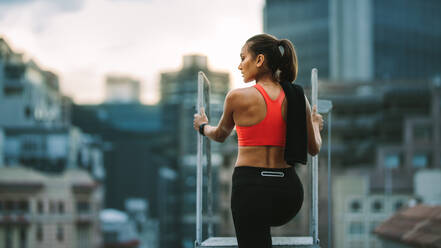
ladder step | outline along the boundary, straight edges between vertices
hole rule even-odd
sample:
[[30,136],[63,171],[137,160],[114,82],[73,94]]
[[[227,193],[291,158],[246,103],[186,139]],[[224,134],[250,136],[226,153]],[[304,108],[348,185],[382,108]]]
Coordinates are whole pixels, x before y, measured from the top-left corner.
[[[309,236],[305,236],[303,237],[273,237],[272,240],[273,247],[282,248],[294,248],[313,247],[313,238]],[[236,237],[211,237],[204,241],[198,246],[196,248],[202,247],[207,248],[232,248],[237,247],[237,241]]]

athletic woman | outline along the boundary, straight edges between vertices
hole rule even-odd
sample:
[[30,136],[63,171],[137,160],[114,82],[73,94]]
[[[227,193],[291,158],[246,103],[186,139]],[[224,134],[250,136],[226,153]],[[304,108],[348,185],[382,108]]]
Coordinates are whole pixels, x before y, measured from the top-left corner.
[[288,164],[285,158],[285,145],[288,138],[286,130],[294,126],[296,120],[303,120],[306,134],[305,142],[305,158],[307,152],[312,155],[316,155],[320,151],[321,141],[320,131],[323,127],[323,120],[321,115],[317,113],[316,106],[311,107],[306,97],[301,92],[301,100],[305,107],[300,113],[306,113],[306,117],[300,118],[291,118],[295,122],[287,124],[288,103],[281,82],[289,82],[289,86],[297,77],[297,57],[292,43],[286,39],[279,40],[269,34],[261,34],[249,38],[242,48],[240,55],[241,61],[238,67],[246,83],[256,81],[256,85],[245,88],[233,89],[227,94],[224,105],[224,112],[217,126],[208,125],[208,120],[202,108],[199,114],[194,114],[194,128],[202,134],[215,141],[222,142],[227,138],[235,125],[238,137],[238,155],[232,178],[231,209],[239,248],[263,248],[272,247],[270,231],[270,227],[283,225],[292,219],[300,210],[303,200],[303,188],[292,163]]

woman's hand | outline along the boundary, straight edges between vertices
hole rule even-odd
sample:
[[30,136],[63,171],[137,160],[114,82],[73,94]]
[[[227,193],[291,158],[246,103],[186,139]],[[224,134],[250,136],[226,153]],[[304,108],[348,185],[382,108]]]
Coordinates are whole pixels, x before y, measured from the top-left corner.
[[315,104],[312,109],[312,121],[313,125],[319,126],[318,127],[320,131],[323,129],[323,116],[318,113],[317,112],[317,107]]
[[203,107],[200,108],[200,113],[198,113],[194,114],[194,118],[193,125],[195,130],[198,131],[199,131],[199,126],[204,123],[208,123],[208,119],[206,115]]

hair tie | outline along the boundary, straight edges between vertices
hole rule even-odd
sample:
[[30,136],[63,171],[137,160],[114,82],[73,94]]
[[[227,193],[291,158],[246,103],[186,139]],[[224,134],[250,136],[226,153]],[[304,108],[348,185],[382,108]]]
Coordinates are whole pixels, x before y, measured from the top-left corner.
[[[282,56],[284,55],[284,49],[283,45],[279,44],[278,44],[278,48]],[[282,43],[280,41],[278,43]]]

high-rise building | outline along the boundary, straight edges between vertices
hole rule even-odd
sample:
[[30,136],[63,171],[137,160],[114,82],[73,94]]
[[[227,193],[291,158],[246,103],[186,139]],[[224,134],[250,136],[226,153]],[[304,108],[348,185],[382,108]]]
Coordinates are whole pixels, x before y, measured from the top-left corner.
[[0,126],[2,130],[0,160],[4,160],[0,169],[0,217],[0,246],[11,247],[96,247],[101,245],[100,231],[96,217],[101,207],[104,190],[101,183],[105,176],[102,153],[102,144],[99,138],[85,133],[70,123],[70,99],[59,92],[58,76],[52,72],[43,70],[32,60],[24,60],[22,55],[13,51],[2,37],[0,39]]
[[[167,132],[174,141],[176,152],[175,156],[178,166],[178,181],[180,193],[177,206],[181,215],[179,227],[177,227],[176,236],[171,238],[179,241],[177,244],[170,240],[160,240],[160,247],[181,247],[185,248],[194,246],[196,218],[195,216],[196,202],[196,166],[197,134],[193,127],[193,116],[196,111],[198,83],[198,72],[203,71],[211,82],[210,111],[210,116],[209,120],[211,124],[216,125],[220,119],[223,109],[223,103],[230,86],[229,77],[228,73],[212,71],[208,68],[207,61],[207,57],[198,55],[189,55],[183,57],[183,68],[177,71],[167,72],[161,73],[161,79],[160,83],[161,93],[161,99],[160,104],[162,108],[163,118],[163,125]],[[213,169],[213,179],[217,180],[217,168],[222,162],[222,156],[220,152],[220,145],[212,142],[211,150]],[[215,180],[212,185],[217,185]]]
[[272,34],[280,38],[287,38],[293,42],[296,48],[299,61],[299,72],[298,83],[305,84],[309,82],[311,68],[317,67],[320,72],[320,77],[341,80],[359,81],[396,79],[430,79],[441,74],[441,27],[441,2],[436,0],[421,1],[415,0],[393,1],[371,0],[317,0],[313,1],[293,0],[266,0],[264,11],[264,32]]
[[32,60],[25,60],[22,54],[17,53],[12,50],[4,39],[0,36],[0,111],[2,114],[0,121],[0,126],[26,127],[45,126],[50,127],[67,125],[68,118],[65,104],[66,102],[59,90],[58,76],[52,72],[44,70],[40,67]]
[[106,96],[105,103],[140,103],[140,82],[132,78],[125,76],[121,76],[109,75],[106,79]]

